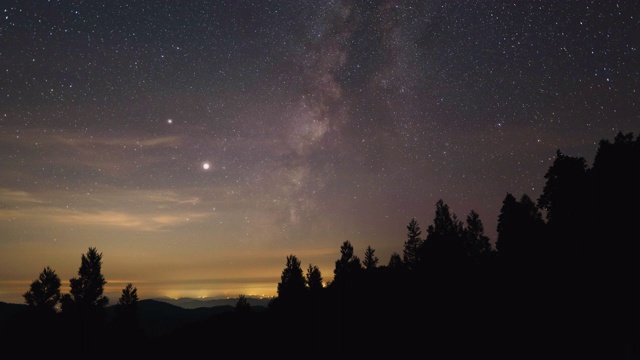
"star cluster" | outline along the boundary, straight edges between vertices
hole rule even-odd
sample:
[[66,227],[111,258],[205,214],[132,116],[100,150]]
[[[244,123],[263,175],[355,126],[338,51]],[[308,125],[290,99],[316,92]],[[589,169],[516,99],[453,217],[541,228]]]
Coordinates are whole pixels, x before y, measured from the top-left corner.
[[599,140],[623,132],[640,132],[638,43],[640,6],[636,1],[272,1],[163,2],[115,1],[5,1],[0,8],[0,163],[0,301],[22,302],[20,296],[45,265],[54,268],[63,281],[75,275],[82,255],[91,245],[102,251],[108,290],[116,296],[128,281],[135,283],[142,297],[259,294],[273,296],[288,254],[294,254],[306,264],[318,265],[328,281],[342,241],[350,239],[359,257],[370,244],[384,265],[394,251],[401,254],[408,221],[415,217],[424,229],[432,220],[436,202],[442,198],[460,218],[474,210],[480,214],[487,234],[495,241],[497,215],[506,192],[538,198],[556,150],[592,161]]

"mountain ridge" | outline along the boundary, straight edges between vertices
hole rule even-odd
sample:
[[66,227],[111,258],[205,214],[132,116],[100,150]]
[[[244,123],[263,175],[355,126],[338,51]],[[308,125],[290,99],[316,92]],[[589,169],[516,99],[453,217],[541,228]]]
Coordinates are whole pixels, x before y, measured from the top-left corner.
[[[153,338],[168,334],[177,329],[186,325],[203,321],[217,315],[232,312],[239,298],[205,299],[182,298],[176,299],[164,298],[138,300],[137,304],[138,322],[141,329],[147,337]],[[0,328],[29,308],[26,304],[14,304],[0,301]],[[260,312],[265,310],[271,299],[253,298],[246,298],[253,311]],[[114,303],[105,307],[107,323],[115,317],[117,307]]]
[[[196,309],[202,307],[211,307],[228,305],[235,306],[239,299],[239,297],[231,298],[233,297],[223,298],[197,298],[183,297],[175,299],[167,297],[154,297],[147,300],[152,300],[164,302],[187,309]],[[261,297],[246,297],[247,302],[252,306],[262,306],[266,307],[273,298]]]

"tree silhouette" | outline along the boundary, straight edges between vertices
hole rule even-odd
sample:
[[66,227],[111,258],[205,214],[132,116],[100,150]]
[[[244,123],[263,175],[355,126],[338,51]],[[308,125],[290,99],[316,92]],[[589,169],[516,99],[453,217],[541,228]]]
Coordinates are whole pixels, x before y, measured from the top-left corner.
[[128,283],[122,291],[121,297],[119,299],[116,308],[116,319],[115,321],[119,323],[121,332],[124,329],[127,333],[138,330],[137,309],[138,297],[137,292],[137,288],[133,287],[133,283]]
[[278,297],[283,304],[291,305],[302,300],[306,293],[306,284],[300,260],[296,256],[291,254],[286,259],[286,265],[281,275],[281,282],[278,283],[277,289]]
[[[319,304],[321,300],[325,293],[325,290],[323,286],[323,280],[321,272],[318,266],[316,266],[309,264],[306,275],[306,282],[308,289],[309,299],[310,301],[308,305],[311,309],[315,309]],[[320,316],[316,316],[316,311],[312,311],[312,313],[309,318],[314,319],[310,321],[319,321]]]
[[454,213],[451,212],[449,206],[441,199],[436,202],[436,209],[433,224],[428,226],[427,231],[428,234],[419,250],[419,254],[421,266],[436,267],[454,268],[463,261],[465,257],[463,245],[463,225]]
[[512,243],[512,239],[516,237],[518,230],[517,226],[515,226],[516,220],[517,206],[518,206],[516,198],[511,193],[507,193],[503,200],[501,209],[498,218],[497,230],[498,234],[496,242],[496,250],[503,256],[507,256],[514,251]]
[[87,253],[82,255],[81,260],[81,265],[78,272],[78,277],[70,278],[70,294],[64,294],[62,298],[62,308],[63,312],[71,306],[93,308],[104,308],[109,302],[109,298],[103,295],[104,287],[107,283],[101,272],[102,260],[102,254],[97,252],[96,247],[90,247]]
[[552,253],[557,258],[557,262],[567,263],[580,252],[586,251],[590,252],[595,250],[589,242],[590,224],[594,223],[590,209],[588,193],[588,177],[586,161],[581,157],[573,157],[564,155],[558,149],[554,162],[545,175],[546,183],[538,200],[538,206],[546,212],[549,242],[553,247]]
[[124,289],[123,288],[121,296],[118,301],[118,305],[123,306],[128,306],[132,307],[136,305],[138,300],[137,292],[137,288],[133,287],[133,283],[128,283]]
[[60,289],[61,283],[60,279],[53,269],[48,266],[43,270],[38,279],[33,281],[28,292],[24,292],[23,296],[27,305],[41,311],[46,311],[55,312],[54,308],[60,300],[61,296]]
[[640,236],[639,227],[640,221],[640,136],[634,139],[633,134],[619,132],[615,137],[613,142],[605,139],[601,140],[590,172],[589,208],[597,220],[590,224],[589,229],[593,237],[593,256],[585,260],[583,268],[585,279],[583,283],[590,300],[583,308],[588,309],[596,308],[603,309],[597,317],[592,315],[592,320],[598,329],[610,329],[606,332],[598,331],[604,345],[622,347],[622,341],[626,341],[628,346],[635,346],[635,357],[640,356],[640,315],[638,297],[640,293]]
[[250,313],[251,309],[250,305],[245,295],[244,294],[240,294],[238,300],[235,305],[234,312],[242,314]]
[[309,264],[306,275],[306,283],[308,288],[313,295],[323,289],[323,280],[321,272],[318,266],[316,266]]
[[[634,141],[632,133],[624,134],[620,132],[616,136],[613,143],[607,140],[600,141],[591,172],[591,193],[592,210],[599,220],[595,231],[599,239],[607,239],[607,248],[598,248],[598,255],[607,257],[607,261],[616,268],[624,264],[632,264],[632,255],[638,255],[640,249],[638,245],[638,225],[640,221],[640,171],[640,135]],[[640,266],[635,268],[640,274]]]
[[40,274],[38,278],[31,283],[29,290],[24,293],[23,297],[27,306],[15,304],[16,309],[21,308],[21,310],[7,316],[5,304],[0,302],[0,338],[3,345],[15,348],[24,347],[24,356],[31,358],[51,357],[54,349],[65,339],[64,331],[60,331],[59,314],[54,310],[60,297],[60,280],[54,270],[47,266]]
[[113,354],[117,354],[118,351],[126,351],[130,353],[133,349],[138,347],[143,338],[143,332],[140,326],[138,318],[138,300],[137,289],[132,283],[128,283],[122,291],[121,295],[115,307],[115,316],[112,322],[112,329],[111,334],[114,340],[114,344],[111,349]]
[[545,228],[545,224],[540,211],[531,199],[526,193],[522,195],[518,202],[512,194],[507,193],[503,202],[498,219],[497,231],[498,235],[496,242],[496,248],[500,256],[509,261],[510,264],[522,267],[529,266],[532,261],[542,261],[540,257],[545,249],[542,242]]
[[365,256],[363,261],[363,265],[365,269],[370,270],[377,268],[377,263],[378,265],[379,260],[377,256],[375,256],[375,250],[369,246],[368,246],[365,251]]
[[352,245],[349,240],[345,240],[341,246],[340,251],[341,255],[340,259],[335,262],[334,275],[334,279],[333,283],[339,282],[351,277],[351,275],[356,273],[363,268],[362,267],[360,260],[354,253],[354,249]]
[[414,269],[417,265],[419,261],[419,249],[422,244],[422,239],[420,238],[421,230],[415,218],[412,218],[407,227],[408,232],[407,235],[407,239],[404,243],[403,256],[404,263],[409,270]]
[[473,210],[471,210],[466,219],[466,226],[464,230],[463,245],[466,255],[471,258],[473,262],[476,262],[480,259],[487,256],[491,251],[491,245],[488,237],[484,233],[484,227],[478,213]]
[[393,252],[391,255],[387,266],[388,266],[389,269],[393,269],[397,270],[401,269],[404,265],[403,264],[402,257],[397,252]]
[[76,336],[79,342],[79,347],[83,352],[95,347],[103,335],[105,324],[105,314],[104,309],[110,300],[103,293],[106,282],[101,272],[102,260],[102,254],[97,252],[96,247],[90,247],[86,254],[82,254],[78,277],[70,278],[70,293],[64,294],[61,298],[62,312],[66,319],[68,330]]
[[585,198],[584,188],[586,184],[586,162],[584,158],[566,156],[558,150],[554,162],[545,175],[546,183],[542,193],[538,200],[538,206],[547,211],[547,219],[549,223],[564,221],[571,223],[577,217],[573,212],[576,206],[581,206],[581,199]]

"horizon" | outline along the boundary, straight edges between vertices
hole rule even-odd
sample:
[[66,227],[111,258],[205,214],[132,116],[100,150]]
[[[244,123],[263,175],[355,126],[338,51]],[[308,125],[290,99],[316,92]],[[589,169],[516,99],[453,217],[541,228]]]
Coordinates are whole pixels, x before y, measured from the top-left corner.
[[23,303],[22,295],[47,265],[59,276],[65,294],[87,248],[94,247],[102,254],[102,270],[110,303],[116,302],[126,283],[132,283],[140,297],[210,297],[252,294],[275,296],[288,254],[297,256],[305,272],[309,265],[318,266],[325,282],[331,281],[342,242],[349,239],[360,259],[369,245],[384,266],[394,253],[402,254],[408,223],[415,217],[425,236],[434,218],[436,201],[443,200],[462,221],[472,210],[478,213],[493,247],[501,203],[507,193],[538,200],[557,151],[584,159],[591,167],[600,139],[613,139],[618,132],[638,134],[638,100],[640,57],[630,34],[640,33],[640,2],[610,1],[549,2],[421,1],[364,3],[359,1],[303,2],[227,2],[176,4],[148,1],[134,3],[26,2],[10,0],[0,7],[4,14],[0,27],[0,95],[0,302]]
[[[173,290],[165,291],[161,290],[151,291],[145,291],[145,283],[141,287],[134,285],[138,290],[139,300],[163,298],[176,300],[183,299],[205,300],[228,299],[238,298],[241,295],[256,298],[271,298],[276,296],[277,283],[281,280],[279,278],[272,284],[263,284],[263,289],[267,290],[272,288],[270,296],[268,292],[260,293],[255,293],[248,291],[235,290],[236,292],[231,291],[214,293],[207,291],[207,285],[198,285],[199,289],[193,290]],[[20,292],[11,293],[5,290],[5,292],[0,294],[0,301],[7,303],[18,304],[25,304],[22,294],[28,290],[30,285],[33,280],[37,279],[37,274],[32,280],[20,285],[14,285],[14,289],[25,288]],[[104,293],[109,299],[109,305],[116,304],[124,288],[128,282],[115,282],[115,284],[105,276],[106,283]],[[61,276],[61,294],[69,293],[69,282],[67,278],[66,282]],[[252,288],[261,288],[261,285],[253,285]],[[8,288],[6,285],[1,288]],[[206,293],[209,295],[200,295]]]
[[[276,297],[263,296],[256,294],[239,294],[236,296],[222,296],[200,297],[182,297],[174,298],[166,296],[139,297],[138,301],[149,300],[165,301],[169,301],[176,302],[184,300],[193,301],[203,301],[201,302],[224,300],[234,300],[239,299],[239,295],[243,295],[249,300],[253,299],[262,300],[272,299]],[[117,305],[117,299],[121,294],[116,294],[119,296],[114,298],[105,293],[105,295],[109,297],[109,302],[107,306]],[[28,305],[23,301],[19,302],[15,302],[0,300],[2,302],[7,304]],[[114,296],[116,293],[112,293]]]

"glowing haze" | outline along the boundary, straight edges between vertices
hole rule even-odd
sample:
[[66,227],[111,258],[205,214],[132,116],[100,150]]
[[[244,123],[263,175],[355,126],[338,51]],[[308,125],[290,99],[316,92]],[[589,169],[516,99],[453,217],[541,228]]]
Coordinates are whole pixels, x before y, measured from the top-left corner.
[[477,210],[489,236],[495,241],[497,213],[507,192],[538,197],[556,150],[592,161],[599,139],[613,138],[618,131],[638,133],[638,49],[632,38],[639,30],[637,1],[372,1],[231,1],[172,3],[151,1],[61,2],[6,1],[1,5],[0,54],[0,301],[22,303],[22,295],[47,265],[56,270],[67,293],[69,278],[76,276],[82,255],[92,246],[102,253],[107,295],[114,304],[128,281],[138,288],[139,297],[210,297],[246,295],[275,296],[287,255],[296,254],[305,270],[309,264],[318,265],[326,282],[331,280],[342,242],[349,239],[360,259],[369,245],[385,266],[393,252],[402,253],[408,222],[415,216],[426,235],[437,201],[442,198],[460,218]]

